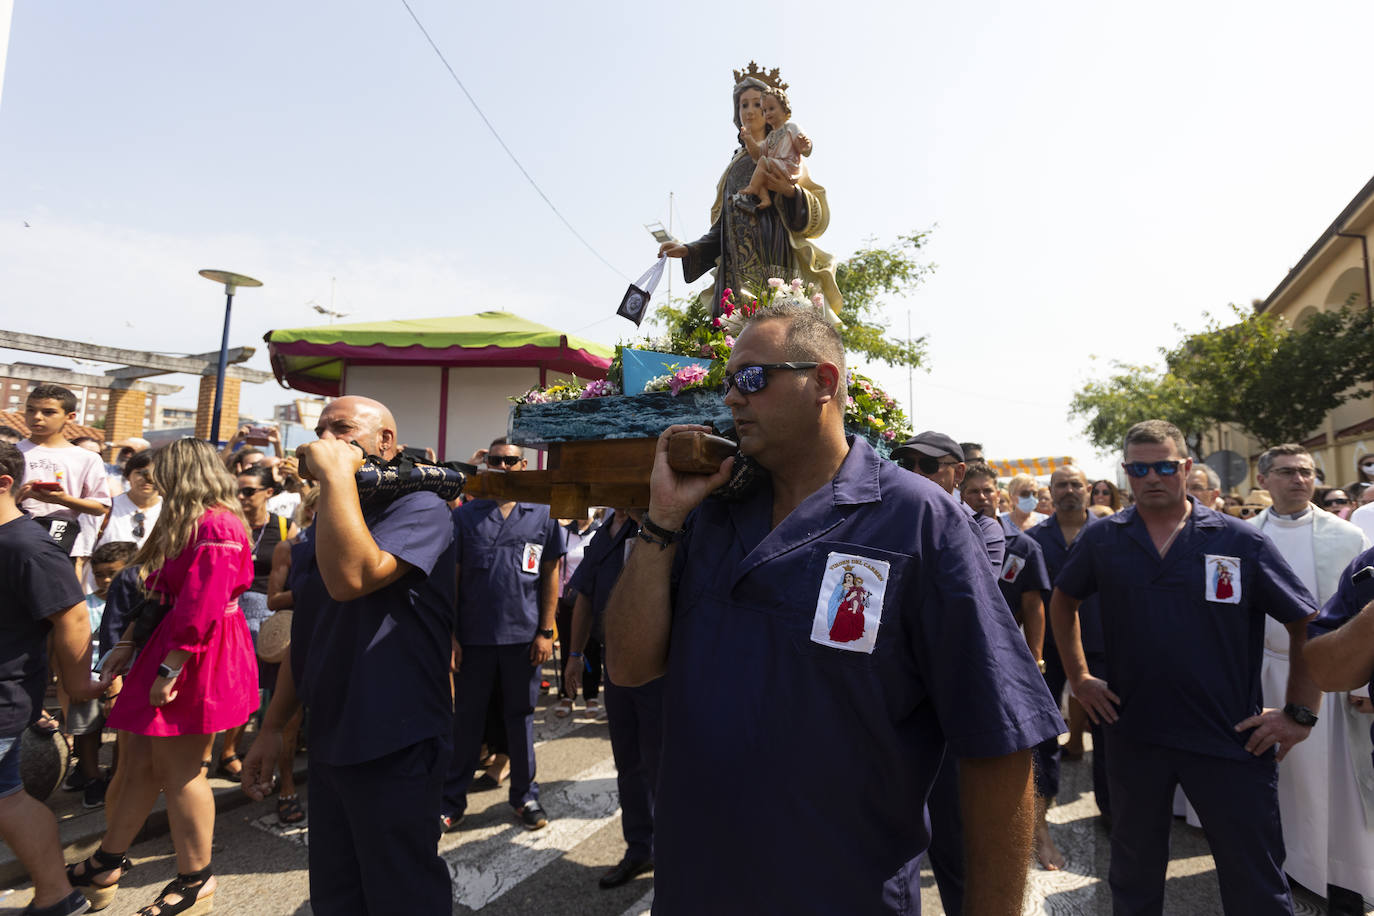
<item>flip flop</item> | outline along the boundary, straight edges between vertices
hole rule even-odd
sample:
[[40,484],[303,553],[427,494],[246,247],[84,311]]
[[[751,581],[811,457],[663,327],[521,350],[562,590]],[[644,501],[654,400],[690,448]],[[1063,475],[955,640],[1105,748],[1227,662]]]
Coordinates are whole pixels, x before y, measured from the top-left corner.
[[554,715],[559,718],[566,718],[572,714],[573,710],[573,698],[565,697],[559,699],[558,703],[554,710]]

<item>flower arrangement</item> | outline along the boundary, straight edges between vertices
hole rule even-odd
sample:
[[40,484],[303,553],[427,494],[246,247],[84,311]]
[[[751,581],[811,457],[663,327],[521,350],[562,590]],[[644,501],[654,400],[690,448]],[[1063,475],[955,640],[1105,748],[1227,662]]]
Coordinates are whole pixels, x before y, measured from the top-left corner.
[[534,386],[522,395],[510,399],[517,404],[542,404],[560,401],[567,401],[620,394],[618,387],[607,380],[596,380],[582,386],[575,379],[571,382],[557,384],[543,388]]
[[887,442],[907,439],[912,435],[909,420],[893,398],[876,385],[870,378],[851,370],[848,374],[848,395],[846,403],[846,424],[852,427],[870,430]]
[[[817,308],[826,308],[824,296],[814,287],[797,278],[789,282],[775,276],[757,295],[747,290],[725,290],[716,316],[697,298],[688,302],[683,310],[667,307],[660,311],[660,321],[666,314],[667,333],[628,345],[618,345],[606,380],[580,385],[576,381],[543,388],[533,388],[513,400],[518,404],[539,404],[620,394],[623,383],[623,352],[626,347],[711,360],[709,368],[695,363],[666,365],[667,372],[649,380],[643,391],[666,391],[675,396],[686,390],[703,389],[719,390],[725,375],[725,364],[745,323],[759,310],[782,300],[808,301]],[[893,399],[864,374],[849,372],[845,417],[847,426],[891,443],[911,436],[909,420]]]

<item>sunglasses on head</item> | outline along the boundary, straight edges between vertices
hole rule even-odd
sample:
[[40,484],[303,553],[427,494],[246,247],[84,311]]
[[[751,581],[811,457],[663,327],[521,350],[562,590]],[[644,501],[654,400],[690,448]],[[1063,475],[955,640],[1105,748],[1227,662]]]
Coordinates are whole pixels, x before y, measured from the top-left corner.
[[1124,462],[1122,466],[1129,476],[1137,479],[1146,477],[1151,470],[1155,471],[1158,476],[1165,477],[1176,475],[1184,461],[1180,460],[1162,460],[1154,462]]
[[736,371],[725,376],[722,383],[722,393],[727,396],[733,388],[738,388],[740,393],[746,395],[756,393],[764,389],[767,384],[767,371],[776,369],[797,370],[805,370],[817,367],[819,364],[815,362],[784,362],[780,363],[762,364],[745,366]]
[[488,455],[485,460],[487,465],[493,467],[503,466],[508,467],[513,467],[519,464],[524,458],[514,455]]

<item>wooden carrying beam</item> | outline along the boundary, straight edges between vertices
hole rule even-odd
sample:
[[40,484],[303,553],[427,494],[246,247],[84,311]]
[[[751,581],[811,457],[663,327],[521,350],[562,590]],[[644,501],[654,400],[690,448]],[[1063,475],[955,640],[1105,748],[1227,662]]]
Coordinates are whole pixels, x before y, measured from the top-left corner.
[[[469,477],[464,492],[474,497],[548,504],[553,518],[583,517],[593,506],[648,507],[650,482],[657,438],[639,439],[573,441],[550,445],[548,470],[539,471],[488,471]],[[735,454],[738,446],[729,440],[699,432],[688,432],[676,434],[669,442],[669,464],[682,473],[713,473],[724,459]]]

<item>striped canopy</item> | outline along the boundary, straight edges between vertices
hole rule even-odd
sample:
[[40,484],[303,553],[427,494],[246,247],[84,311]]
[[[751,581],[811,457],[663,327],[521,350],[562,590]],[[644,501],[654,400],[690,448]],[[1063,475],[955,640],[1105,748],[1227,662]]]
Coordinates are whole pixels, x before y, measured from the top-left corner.
[[1057,468],[1075,464],[1074,459],[1070,456],[1050,456],[1002,460],[994,460],[986,462],[997,472],[999,477],[1010,477],[1022,474],[1037,477],[1049,475]]

